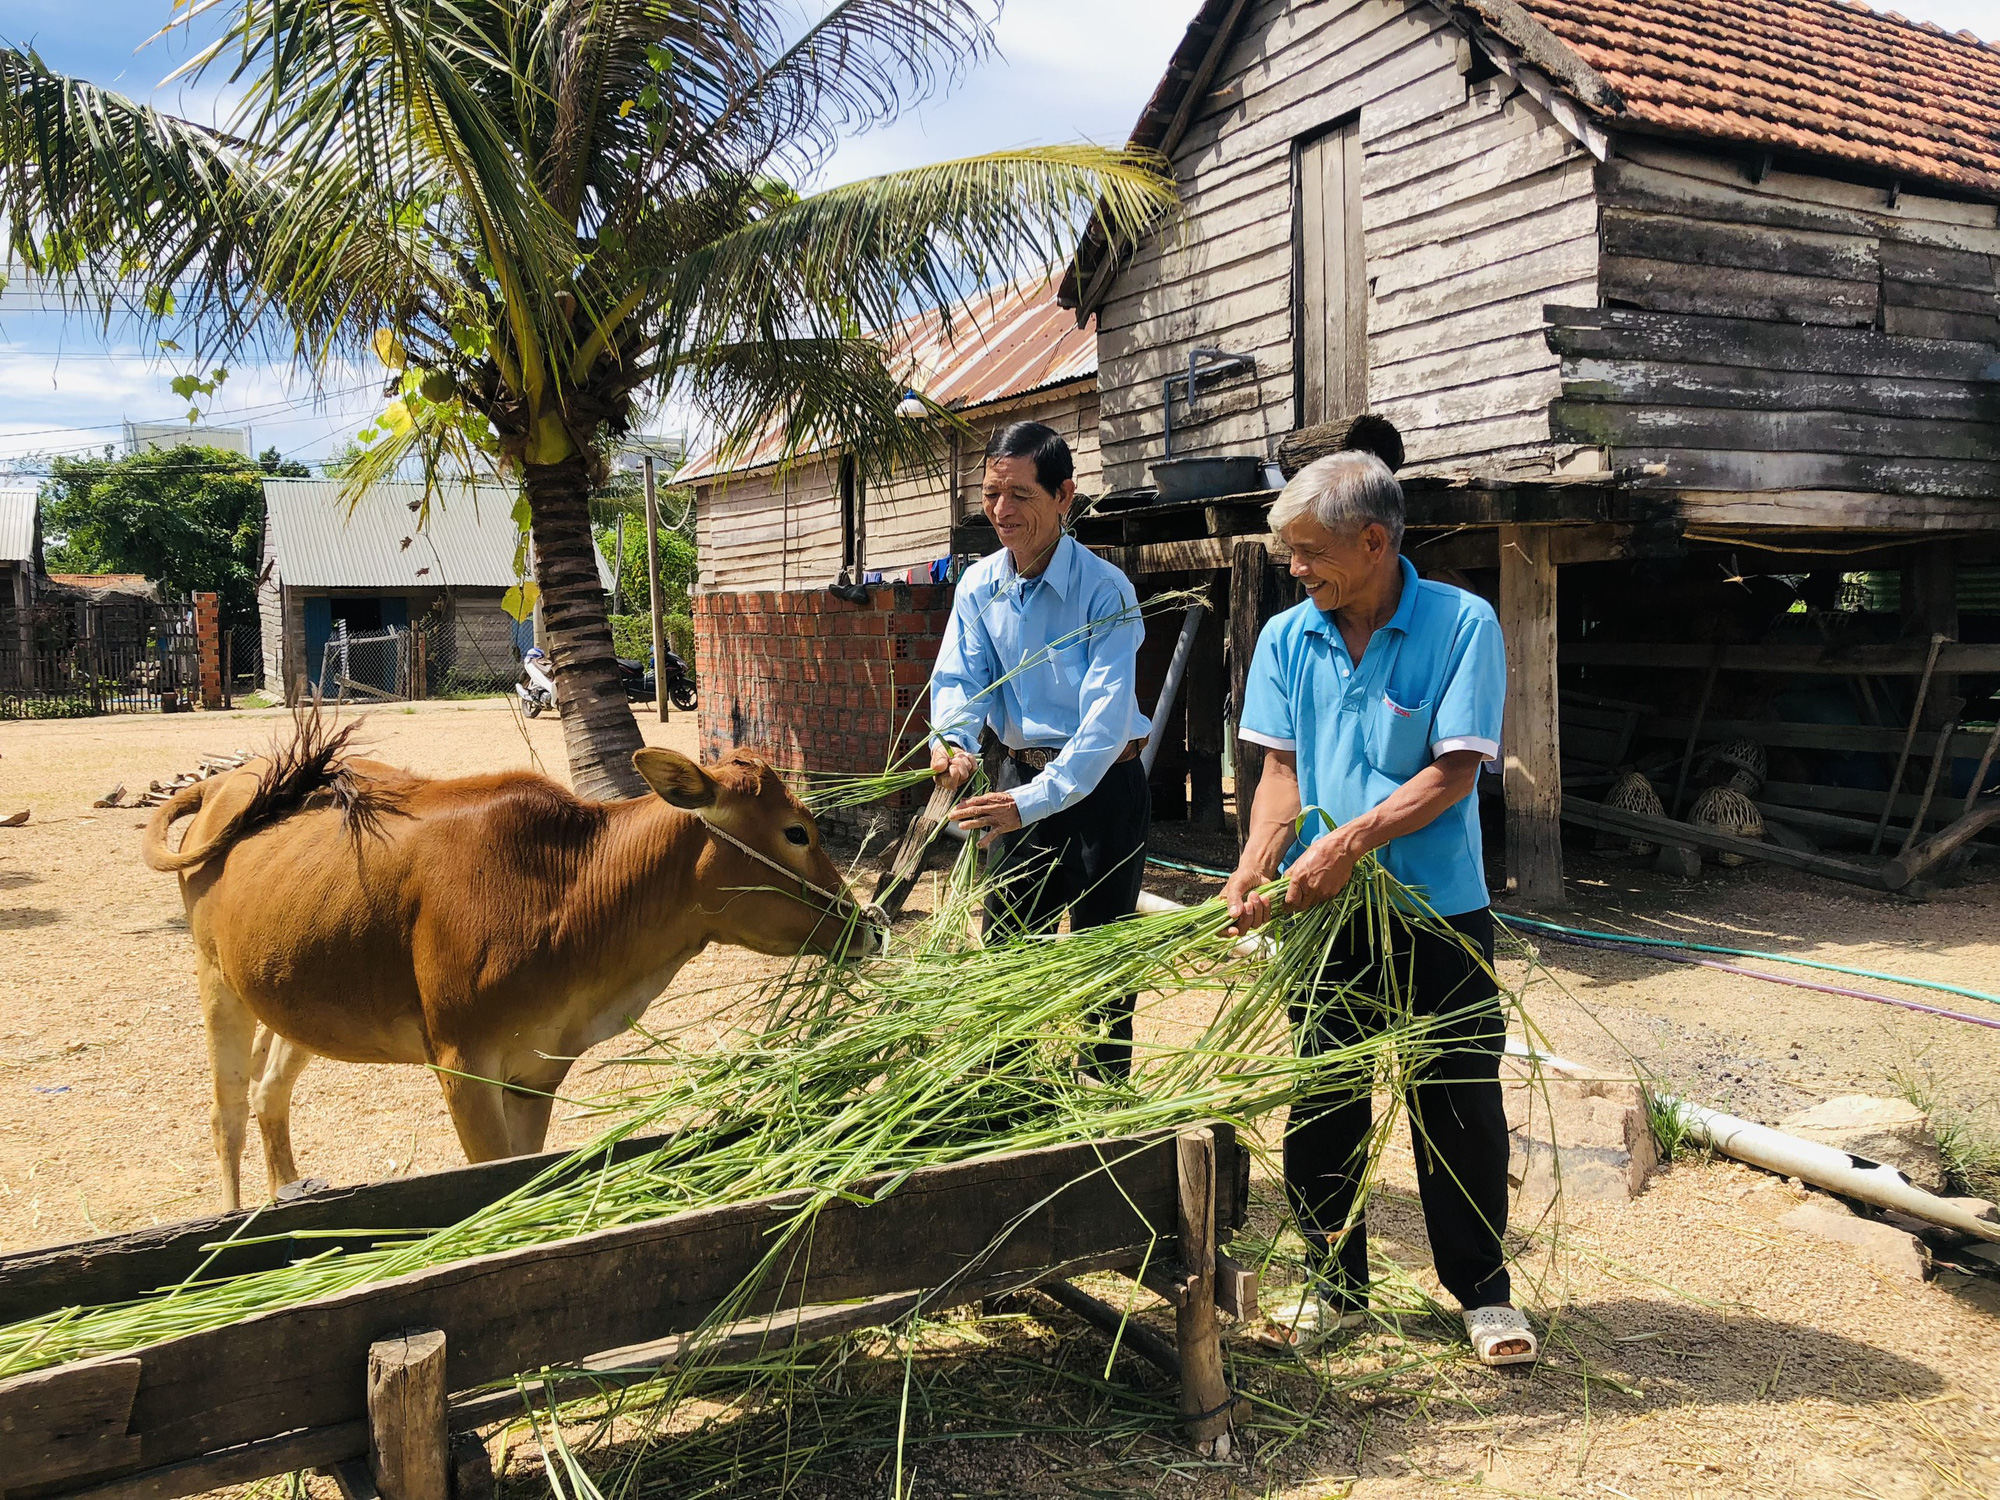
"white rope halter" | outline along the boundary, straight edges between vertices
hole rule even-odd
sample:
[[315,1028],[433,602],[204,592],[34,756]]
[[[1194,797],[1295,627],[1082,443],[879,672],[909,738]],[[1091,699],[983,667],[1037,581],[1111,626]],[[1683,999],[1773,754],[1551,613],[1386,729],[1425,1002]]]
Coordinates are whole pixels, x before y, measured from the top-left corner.
[[[864,919],[879,925],[886,934],[890,925],[885,914],[873,903],[858,903],[843,895],[828,891],[746,843],[711,821],[705,814],[696,813],[709,833],[729,844],[753,860],[828,902],[835,911],[842,907],[853,907]],[[804,901],[803,895],[795,898]]]

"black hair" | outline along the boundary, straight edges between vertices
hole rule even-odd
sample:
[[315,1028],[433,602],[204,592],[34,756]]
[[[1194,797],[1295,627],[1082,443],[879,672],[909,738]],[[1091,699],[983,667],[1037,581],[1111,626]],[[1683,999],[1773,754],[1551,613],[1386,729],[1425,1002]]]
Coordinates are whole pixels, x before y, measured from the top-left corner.
[[1063,483],[1073,478],[1074,466],[1071,451],[1063,437],[1052,428],[1039,422],[1021,421],[997,430],[988,442],[984,456],[988,460],[1007,458],[1030,458],[1034,461],[1037,483],[1053,496]]

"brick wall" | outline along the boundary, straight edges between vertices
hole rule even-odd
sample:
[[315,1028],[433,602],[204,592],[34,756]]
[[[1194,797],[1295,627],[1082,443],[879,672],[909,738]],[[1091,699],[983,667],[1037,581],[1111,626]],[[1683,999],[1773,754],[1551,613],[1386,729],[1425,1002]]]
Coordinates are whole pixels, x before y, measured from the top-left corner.
[[[951,589],[942,585],[895,585],[871,587],[867,604],[846,603],[824,590],[697,593],[692,599],[700,696],[699,727],[704,757],[712,759],[738,746],[756,751],[781,768],[820,772],[876,772],[887,764],[901,728],[900,750],[918,742],[927,726],[927,683],[948,615]],[[871,809],[829,819],[859,825]],[[900,813],[909,809],[892,802],[888,809]]]
[[215,710],[223,707],[222,661],[218,594],[210,592],[200,592],[193,595],[195,610],[199,663],[201,705],[204,709]]

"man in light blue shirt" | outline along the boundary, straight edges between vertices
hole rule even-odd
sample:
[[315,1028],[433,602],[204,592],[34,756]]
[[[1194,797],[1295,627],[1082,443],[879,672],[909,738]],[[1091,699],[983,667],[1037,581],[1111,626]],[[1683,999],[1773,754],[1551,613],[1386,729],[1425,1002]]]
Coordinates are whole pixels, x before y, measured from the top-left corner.
[[[1336,1051],[1380,1032],[1403,1009],[1429,1022],[1427,1058],[1412,1066],[1411,1115],[1420,1193],[1439,1279],[1462,1304],[1475,1353],[1490,1365],[1534,1358],[1536,1337],[1512,1303],[1504,1253],[1509,1142],[1497,1071],[1504,1040],[1475,794],[1481,764],[1498,759],[1506,670],[1499,624],[1489,604],[1465,591],[1421,579],[1400,552],[1404,512],[1401,487],[1376,455],[1344,451],[1302,468],[1273,505],[1269,521],[1291,552],[1290,570],[1310,596],[1263,627],[1250,668],[1238,736],[1266,750],[1245,850],[1223,893],[1241,930],[1270,916],[1258,887],[1287,870],[1286,907],[1298,911],[1338,896],[1362,855],[1372,852],[1448,927],[1416,914],[1386,924],[1351,923],[1334,945],[1310,1003],[1293,1008],[1302,1052]],[[1318,1300],[1307,1309],[1313,1320],[1353,1327],[1367,1308],[1367,1250],[1360,1195],[1372,1122],[1372,1071],[1364,1068],[1294,1104],[1284,1146],[1287,1189],[1316,1264]]]
[[[1018,423],[997,432],[987,447],[981,502],[1003,548],[971,566],[960,580],[930,684],[934,772],[955,788],[971,777],[982,727],[993,728],[1021,785],[965,799],[953,816],[987,847],[1008,836],[998,866],[1005,883],[986,905],[986,931],[993,935],[1048,931],[1068,912],[1073,930],[1131,915],[1139,893],[1150,821],[1150,795],[1140,754],[1150,727],[1135,695],[1136,655],[1145,632],[1133,588],[1126,576],[1067,536],[1063,527],[1075,494],[1073,459],[1061,435],[1041,423]],[[1133,996],[1108,1015],[1109,1041],[1094,1046],[1087,1061],[1100,1075],[1129,1072]]]

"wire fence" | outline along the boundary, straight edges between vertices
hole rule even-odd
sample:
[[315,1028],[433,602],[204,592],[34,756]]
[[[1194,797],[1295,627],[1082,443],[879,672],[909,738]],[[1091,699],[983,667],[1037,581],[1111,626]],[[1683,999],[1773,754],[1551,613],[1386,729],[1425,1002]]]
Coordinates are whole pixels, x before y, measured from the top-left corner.
[[520,648],[510,641],[504,645],[463,628],[449,617],[430,617],[413,626],[350,634],[339,621],[312,668],[308,686],[325,702],[399,701],[425,698],[483,696],[510,692],[520,673]]

